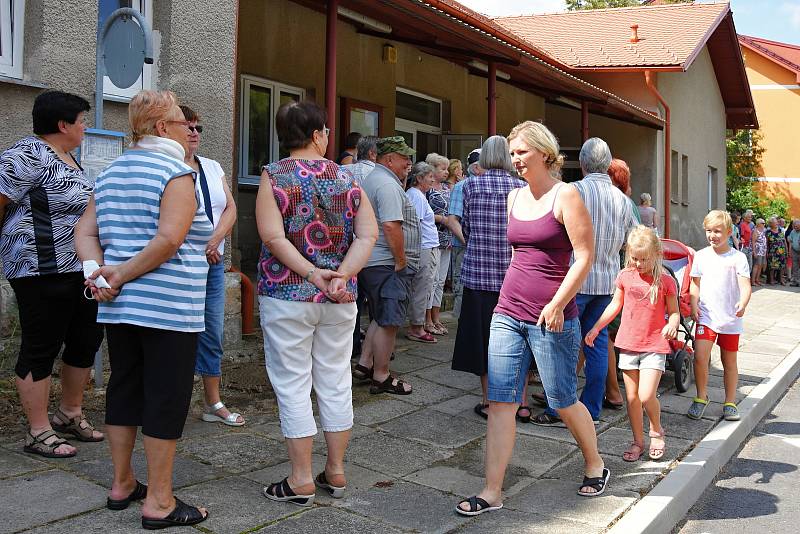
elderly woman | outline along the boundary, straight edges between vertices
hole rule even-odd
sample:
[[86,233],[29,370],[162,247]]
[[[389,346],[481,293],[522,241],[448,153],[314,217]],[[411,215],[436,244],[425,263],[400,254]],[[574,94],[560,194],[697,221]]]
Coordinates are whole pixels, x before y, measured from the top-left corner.
[[463,179],[463,165],[460,159],[449,159],[448,170],[447,186],[451,191],[455,184]]
[[514,249],[514,255],[504,282],[492,322],[489,352],[489,410],[486,451],[486,483],[481,493],[459,503],[455,510],[462,515],[476,515],[502,507],[501,489],[506,468],[513,451],[515,439],[515,412],[522,399],[529,366],[534,356],[551,407],[555,408],[580,447],[585,460],[585,476],[578,492],[582,496],[597,496],[605,491],[610,474],[598,452],[596,435],[591,415],[576,396],[577,380],[575,371],[581,339],[581,331],[575,297],[589,271],[593,257],[593,235],[591,218],[577,190],[554,177],[563,160],[555,137],[543,124],[528,121],[515,127],[509,135],[511,155],[517,172],[529,184],[525,188],[512,191],[508,197],[508,238]]
[[426,163],[434,167],[434,185],[427,194],[427,199],[434,213],[434,217],[439,235],[439,254],[438,267],[428,308],[429,312],[426,318],[426,330],[435,335],[445,335],[449,333],[447,328],[441,323],[440,311],[444,290],[444,286],[448,273],[450,261],[452,233],[450,227],[451,222],[448,217],[449,213],[449,201],[450,189],[447,184],[449,160],[445,157],[435,153],[427,154]]
[[[104,438],[82,415],[83,393],[96,352],[102,340],[102,329],[96,324],[97,304],[82,297],[83,283],[82,267],[75,250],[74,227],[89,202],[93,185],[70,152],[81,145],[89,103],[80,96],[50,90],[38,96],[33,105],[33,135],[20,140],[0,156],[0,220],[2,224],[0,247],[4,274],[14,291],[18,305],[22,341],[15,368],[16,386],[29,426],[24,445],[24,452],[52,458],[74,457],[77,449],[53,431],[66,434],[80,441],[100,441]],[[47,420],[52,368],[63,345],[60,404],[52,420]]]
[[[115,474],[106,507],[116,511],[126,508],[132,502],[146,497],[142,510],[142,526],[149,529],[195,524],[207,519],[208,511],[185,504],[173,496],[172,473],[176,442],[181,436],[191,400],[198,335],[204,328],[204,303],[208,266],[205,253],[213,228],[195,191],[194,172],[184,161],[190,131],[173,92],[141,91],[128,105],[133,146],[99,175],[94,197],[76,227],[76,245],[80,259],[96,261],[101,267],[86,281],[99,304],[98,321],[106,324],[111,374],[106,393],[106,422]],[[148,488],[135,480],[131,460],[138,427],[142,429],[148,469]]]
[[753,254],[753,267],[751,275],[751,285],[756,286],[762,286],[761,279],[762,272],[767,263],[767,239],[765,222],[763,218],[756,219],[756,227],[752,230],[751,247]]
[[244,418],[238,413],[231,413],[220,399],[221,362],[223,354],[223,332],[225,297],[224,278],[224,251],[225,239],[230,233],[236,221],[236,206],[221,165],[217,161],[196,155],[203,129],[200,116],[188,106],[180,106],[190,131],[184,162],[194,170],[197,176],[196,185],[197,193],[203,204],[203,208],[215,229],[206,247],[205,252],[209,267],[206,288],[205,311],[205,330],[199,334],[195,373],[203,379],[205,407],[202,420],[208,422],[220,422],[229,426],[241,426],[245,424]]
[[[276,125],[281,147],[289,152],[289,157],[264,167],[256,203],[256,216],[259,233],[263,243],[258,269],[259,303],[267,370],[279,407],[282,433],[285,437],[291,464],[291,474],[281,481],[264,488],[263,493],[269,499],[308,507],[313,503],[315,484],[338,499],[345,492],[344,456],[353,422],[350,361],[353,329],[356,316],[356,275],[366,263],[377,237],[377,224],[369,202],[350,174],[324,157],[329,141],[325,112],[312,102],[293,102],[282,106],[277,112]],[[315,392],[328,451],[325,469],[314,478],[312,474],[312,446],[317,430],[312,411],[311,394],[312,385]]]
[[[482,417],[487,418],[487,407],[489,329],[494,309],[497,304],[504,276],[511,261],[511,249],[506,236],[507,219],[506,202],[509,192],[524,186],[525,182],[512,176],[513,168],[506,139],[500,136],[493,136],[486,140],[480,153],[479,163],[484,172],[465,180],[463,188],[463,205],[461,225],[466,242],[466,250],[462,265],[461,280],[463,287],[463,298],[451,369],[471,373],[480,378],[483,395],[482,402],[474,407],[475,412]],[[518,415],[525,421],[529,421],[531,414],[524,399]]]
[[782,279],[782,274],[785,269],[787,261],[787,245],[785,233],[779,226],[777,217],[771,216],[768,221],[769,226],[766,231],[767,251],[767,284],[779,284],[786,285],[787,282]]
[[425,196],[431,189],[435,181],[433,167],[425,162],[418,162],[413,166],[408,178],[409,187],[406,194],[416,210],[419,221],[421,235],[420,268],[412,280],[409,313],[410,325],[405,336],[410,340],[426,343],[436,343],[436,339],[424,329],[426,316],[434,282],[438,272],[439,255],[439,236],[434,220],[434,213]]
[[642,224],[658,231],[658,222],[659,220],[657,210],[652,207],[652,196],[648,193],[642,193],[640,196],[640,203],[638,207],[638,214]]

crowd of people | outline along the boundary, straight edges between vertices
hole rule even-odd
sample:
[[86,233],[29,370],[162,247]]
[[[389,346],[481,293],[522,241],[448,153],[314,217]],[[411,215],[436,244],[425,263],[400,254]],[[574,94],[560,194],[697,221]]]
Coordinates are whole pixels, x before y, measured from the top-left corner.
[[[501,508],[504,476],[514,448],[517,422],[567,426],[585,459],[577,494],[594,498],[606,492],[611,474],[598,451],[596,429],[602,409],[628,409],[633,441],[621,456],[627,461],[663,458],[667,446],[656,391],[678,324],[677,285],[662,269],[657,215],[645,193],[638,207],[631,199],[630,170],[599,137],[586,140],[578,155],[584,178],[569,185],[561,180],[562,157],[556,137],[541,122],[525,121],[503,136],[492,136],[468,155],[467,164],[432,153],[423,158],[400,137],[348,136],[337,162],[326,159],[330,135],[325,111],[312,102],[288,102],[276,112],[276,131],[286,158],[263,166],[255,211],[261,242],[257,283],[266,372],[276,397],[291,470],[283,479],[262,489],[266,499],[310,507],[318,488],[339,499],[348,489],[344,460],[353,424],[352,381],[368,382],[370,394],[412,395],[414,385],[389,370],[400,328],[413,343],[432,344],[449,333],[440,315],[445,284],[451,278],[458,320],[451,369],[478,376],[483,398],[474,411],[487,421],[484,489],[456,505],[457,514],[476,515]],[[173,459],[191,403],[194,374],[203,377],[204,421],[234,426],[247,424],[243,415],[229,411],[220,398],[222,339],[224,241],[236,221],[236,206],[219,162],[199,155],[201,117],[167,91],[141,91],[128,105],[132,145],[91,183],[71,153],[82,141],[89,104],[81,97],[51,90],[35,99],[32,136],[24,138],[0,156],[0,213],[4,218],[0,247],[5,271],[19,302],[22,343],[15,371],[17,389],[29,424],[24,451],[52,458],[73,457],[78,451],[67,439],[110,442],[114,476],[106,507],[119,511],[142,499],[142,526],[152,529],[196,524],[208,518],[208,510],[179,501],[172,492]],[[703,222],[710,247],[699,252],[692,273],[692,308],[697,324],[697,394],[687,415],[699,419],[705,410],[708,360],[714,342],[722,348],[726,393],[725,418],[735,419],[736,355],[742,317],[750,296],[750,264],[767,257],[767,276],[781,277],[788,243],[776,220],[750,228],[751,213],[735,226],[725,212],[712,211]],[[104,332],[107,338],[111,373],[106,394],[105,434],[97,431],[81,412],[83,391]],[[318,433],[311,397],[313,388],[327,450],[324,470],[312,472],[313,437]],[[50,376],[62,346],[62,398],[52,419],[47,415]],[[149,485],[137,481],[130,461],[139,427],[144,440]],[[789,238],[793,259],[799,254],[800,220]],[[617,382],[617,365],[624,372],[625,401]],[[648,448],[644,442],[643,411],[650,421]],[[544,393],[527,393],[536,375]],[[579,398],[577,373],[582,369],[586,381]],[[529,398],[546,408],[534,417]],[[370,319],[362,338],[360,319],[365,311]]]
[[751,284],[755,286],[779,284],[783,285],[800,286],[800,219],[794,218],[789,225],[785,218],[774,214],[766,220],[760,217],[755,219],[753,211],[748,209],[742,214],[736,212],[730,213],[733,223],[733,233],[729,241],[733,248],[741,251],[746,257],[751,270]]

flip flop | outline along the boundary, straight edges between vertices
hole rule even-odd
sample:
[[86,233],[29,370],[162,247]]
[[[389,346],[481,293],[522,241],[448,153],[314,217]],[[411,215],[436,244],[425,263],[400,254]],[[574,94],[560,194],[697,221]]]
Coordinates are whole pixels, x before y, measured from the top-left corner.
[[[481,498],[476,496],[460,501],[456,507],[456,512],[465,516],[476,516],[486,512],[489,512],[501,509],[504,505],[502,503],[497,506],[491,506],[488,502]],[[460,505],[464,503],[469,503],[469,510],[462,509]]]
[[437,343],[437,341],[431,334],[427,332],[422,335],[417,335],[408,332],[405,337],[410,340],[423,343],[432,344]]
[[652,445],[652,440],[649,449],[649,458],[655,461],[660,460],[664,457],[666,449],[666,445],[664,440],[665,436],[665,432],[662,427],[662,433],[655,432],[651,430],[649,433],[650,438],[657,438],[661,439],[665,443],[660,447],[656,447]]
[[110,510],[118,511],[127,509],[132,502],[144,499],[147,495],[147,486],[137,480],[135,488],[126,498],[117,500],[109,497],[107,499],[106,507]]
[[634,462],[638,461],[641,457],[644,451],[644,445],[634,442],[632,442],[622,456],[623,460],[627,462]]
[[[596,497],[602,495],[606,489],[610,476],[610,470],[606,468],[603,468],[602,476],[598,477],[584,477],[583,481],[577,493],[581,496],[588,497]],[[596,490],[595,492],[585,492],[580,490],[584,487],[590,487]]]
[[489,404],[477,403],[474,408],[474,412],[481,417],[485,419],[488,419],[488,414],[486,410],[489,406]]

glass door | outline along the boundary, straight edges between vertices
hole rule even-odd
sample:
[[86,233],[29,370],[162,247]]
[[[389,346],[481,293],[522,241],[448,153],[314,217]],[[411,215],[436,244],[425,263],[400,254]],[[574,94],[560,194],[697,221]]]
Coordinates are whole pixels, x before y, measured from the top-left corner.
[[444,155],[451,159],[457,159],[461,160],[465,170],[467,165],[467,157],[472,150],[481,147],[484,140],[482,134],[454,134],[442,136],[442,140],[444,149]]

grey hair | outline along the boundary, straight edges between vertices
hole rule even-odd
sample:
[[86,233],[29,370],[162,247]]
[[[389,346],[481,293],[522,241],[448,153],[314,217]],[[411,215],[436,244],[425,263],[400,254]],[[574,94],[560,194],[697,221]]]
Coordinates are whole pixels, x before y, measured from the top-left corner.
[[650,203],[652,202],[652,198],[650,194],[648,193],[643,193],[640,195],[640,199],[641,203],[646,203],[644,202]]
[[362,136],[359,140],[356,147],[357,149],[357,160],[368,160],[370,151],[377,154],[377,142],[379,138],[376,136],[367,135],[369,136]]
[[750,209],[748,209],[744,212],[743,217],[747,217],[748,216],[752,218],[754,216],[754,212]]
[[589,173],[607,173],[609,167],[611,163],[612,157],[610,149],[605,141],[596,137],[587,140],[583,145],[579,154],[579,159],[580,165],[584,172]]
[[768,220],[770,223],[774,220],[777,224],[778,220],[778,217],[774,215],[772,216],[770,216]]
[[418,185],[418,179],[426,175],[434,172],[435,170],[433,166],[425,162],[416,162],[412,167],[408,175],[408,187],[412,187]]
[[511,158],[508,141],[502,136],[495,135],[488,138],[484,143],[481,150],[478,163],[484,169],[501,169],[512,173],[514,169]]
[[445,168],[447,168],[449,164],[449,159],[437,153],[431,153],[426,156],[425,162],[434,167],[440,165],[444,165]]
[[763,218],[759,218],[756,220],[756,224],[765,224],[765,222]]

